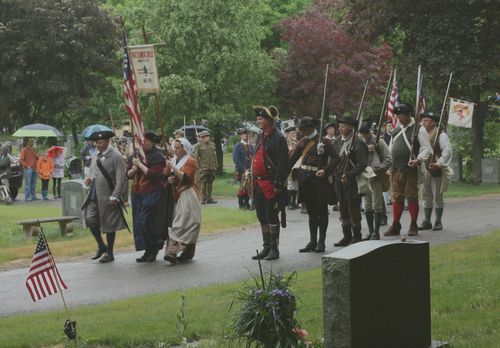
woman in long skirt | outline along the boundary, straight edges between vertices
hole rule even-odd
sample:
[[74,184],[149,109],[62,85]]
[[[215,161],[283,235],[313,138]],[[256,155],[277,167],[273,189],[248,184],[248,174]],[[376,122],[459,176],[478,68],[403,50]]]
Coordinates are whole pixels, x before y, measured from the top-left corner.
[[[190,260],[194,257],[196,243],[199,236],[201,224],[201,207],[199,187],[196,182],[197,162],[194,158],[190,156],[191,150],[191,145],[189,141],[183,137],[174,141],[173,146],[174,156],[173,160],[166,162],[168,182],[172,185],[173,199],[175,203],[172,227],[168,239],[164,260],[174,263]],[[183,253],[178,257],[179,252]]]

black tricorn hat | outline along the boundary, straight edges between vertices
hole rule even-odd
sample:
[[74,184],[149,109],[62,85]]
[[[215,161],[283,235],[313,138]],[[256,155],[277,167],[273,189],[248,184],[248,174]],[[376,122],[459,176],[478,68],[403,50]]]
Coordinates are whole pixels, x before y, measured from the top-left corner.
[[247,133],[249,133],[249,130],[245,127],[238,129],[237,132],[239,135]]
[[408,104],[402,103],[395,108],[395,114],[398,115],[407,115],[409,116],[413,111],[412,107]]
[[96,141],[103,139],[109,139],[115,136],[115,133],[111,131],[99,131],[91,134],[88,138],[89,140]]
[[145,138],[152,142],[153,143],[159,144],[161,141],[160,137],[154,132],[152,131],[146,131],[145,134]]
[[318,124],[318,120],[312,118],[307,116],[301,118],[297,127],[298,129],[305,128],[315,128]]
[[340,123],[348,124],[354,127],[356,124],[356,119],[355,119],[351,116],[347,115],[343,115],[337,118],[337,122]]
[[267,107],[263,106],[253,106],[253,108],[256,114],[256,117],[263,117],[268,118],[274,120],[273,116],[271,112]]
[[287,133],[291,132],[296,130],[296,127],[292,125],[293,126],[290,126],[284,129],[284,132]]
[[423,118],[429,118],[435,121],[435,122],[439,122],[440,117],[438,113],[436,112],[437,113],[430,111],[426,111],[428,112],[425,112],[420,115],[422,119]]

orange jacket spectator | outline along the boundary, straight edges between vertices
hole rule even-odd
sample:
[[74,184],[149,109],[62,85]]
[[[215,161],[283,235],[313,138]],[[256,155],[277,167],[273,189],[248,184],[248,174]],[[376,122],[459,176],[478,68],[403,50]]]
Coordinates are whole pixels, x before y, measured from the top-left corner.
[[52,159],[48,156],[44,154],[39,157],[37,164],[37,171],[40,178],[45,180],[49,180],[52,176],[53,170],[54,168]]
[[38,157],[36,154],[35,150],[30,146],[26,146],[21,150],[19,158],[21,165],[25,168],[30,168],[34,170],[37,168],[37,161]]

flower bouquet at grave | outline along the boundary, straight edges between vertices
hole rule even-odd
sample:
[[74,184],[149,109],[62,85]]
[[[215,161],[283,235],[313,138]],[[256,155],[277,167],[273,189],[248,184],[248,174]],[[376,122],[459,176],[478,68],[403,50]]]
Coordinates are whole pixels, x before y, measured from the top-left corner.
[[307,332],[300,328],[298,321],[295,316],[297,311],[296,298],[290,288],[292,281],[296,276],[295,272],[286,277],[270,272],[268,281],[266,285],[262,275],[262,281],[255,277],[253,283],[245,286],[237,291],[231,307],[237,302],[241,303],[239,310],[234,316],[232,326],[234,333],[234,339],[245,343],[247,348],[256,344],[265,348],[286,347],[308,347],[306,340]]

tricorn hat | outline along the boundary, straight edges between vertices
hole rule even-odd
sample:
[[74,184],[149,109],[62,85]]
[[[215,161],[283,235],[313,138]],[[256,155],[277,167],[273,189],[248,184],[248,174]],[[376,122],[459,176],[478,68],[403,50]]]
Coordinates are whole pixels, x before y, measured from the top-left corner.
[[408,104],[402,103],[395,108],[395,114],[398,115],[405,115],[409,116],[413,111],[412,107]]
[[247,133],[249,133],[249,130],[245,127],[238,129],[237,132],[239,135]]
[[298,129],[305,128],[314,128],[318,125],[318,121],[317,120],[307,116],[301,118],[297,127]]
[[292,126],[290,126],[284,129],[284,132],[287,133],[291,132],[296,130],[296,128],[293,124]]
[[159,144],[161,141],[160,137],[154,132],[152,131],[146,131],[145,134],[145,138],[152,142],[153,143]]
[[90,140],[97,141],[103,139],[109,139],[115,136],[115,133],[111,131],[98,131],[93,133],[87,138]]
[[355,119],[351,116],[347,115],[343,115],[337,118],[337,120],[338,123],[348,124],[354,127],[356,124],[356,119]]
[[421,114],[421,118],[429,118],[435,121],[435,122],[439,122],[440,117],[439,116],[437,112],[436,113],[431,111],[428,111]]
[[204,130],[200,132],[196,135],[199,137],[210,136],[210,132],[206,130]]
[[184,136],[184,131],[181,129],[177,129],[176,131],[175,129],[174,135],[180,134],[180,135]]
[[256,116],[259,117],[265,117],[269,119],[274,120],[279,114],[279,113],[276,107],[272,106],[268,107],[262,106],[253,106],[254,111],[256,112]]

